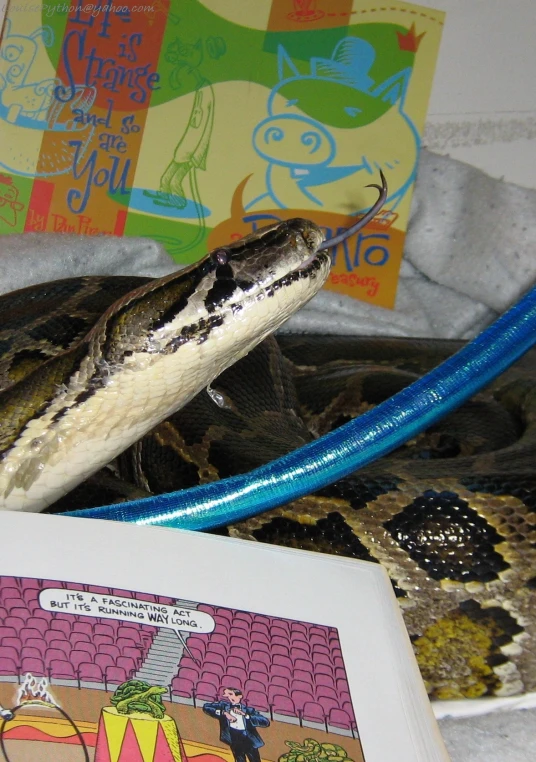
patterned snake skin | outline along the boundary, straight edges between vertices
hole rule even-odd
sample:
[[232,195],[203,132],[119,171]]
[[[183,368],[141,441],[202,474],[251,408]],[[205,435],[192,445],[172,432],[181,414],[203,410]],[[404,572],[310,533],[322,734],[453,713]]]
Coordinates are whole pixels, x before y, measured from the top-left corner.
[[[389,457],[321,492],[222,531],[230,536],[335,554],[382,563],[393,582],[428,690],[432,698],[503,696],[536,690],[536,415],[536,352],[532,352],[491,386],[441,423]],[[50,509],[54,512],[187,487],[246,471],[279,456],[344,423],[407,385],[458,348],[458,342],[444,341],[281,336],[267,340],[223,374],[212,385],[222,404],[220,408],[205,391],[103,470]],[[99,314],[121,294],[146,280],[138,278],[117,278],[112,282],[73,278],[70,299],[40,303],[33,313],[25,309],[15,313],[18,335],[16,344],[5,321],[0,330],[0,387],[37,364],[58,346],[71,346]]]

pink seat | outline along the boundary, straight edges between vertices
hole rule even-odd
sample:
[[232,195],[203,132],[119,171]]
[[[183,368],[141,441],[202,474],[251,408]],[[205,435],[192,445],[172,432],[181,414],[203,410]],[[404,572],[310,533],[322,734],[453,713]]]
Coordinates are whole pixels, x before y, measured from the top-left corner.
[[348,715],[343,709],[333,708],[329,714],[328,725],[341,729],[352,730],[352,724],[350,719]]
[[20,655],[21,659],[29,658],[33,658],[42,659],[43,655],[40,649],[30,646],[24,645],[20,651]]
[[246,661],[242,657],[231,655],[227,658],[226,667],[237,667],[241,669],[246,669]]
[[317,703],[322,707],[325,717],[329,716],[330,711],[335,708],[335,709],[339,708],[337,700],[335,698],[322,696],[317,698]]
[[94,626],[93,631],[95,636],[100,635],[107,635],[113,638],[115,637],[115,631],[112,625],[107,624],[103,624],[99,623]]
[[84,643],[89,644],[93,642],[93,638],[90,637],[87,633],[77,632],[73,632],[70,637],[69,640],[74,648],[78,643]]
[[249,637],[250,631],[248,623],[243,621],[239,621],[232,624],[229,630],[229,635],[232,637],[242,637],[249,641]]
[[13,637],[17,636],[17,631],[18,630],[13,627],[0,625],[0,640],[4,638],[5,637]]
[[[227,657],[228,648],[222,644],[217,642],[211,642],[203,651],[204,654],[207,655],[212,653],[219,654],[222,658],[224,662]],[[194,645],[190,645],[190,638],[187,643],[189,651],[196,646]]]
[[69,659],[73,665],[76,671],[82,663],[90,663],[92,658],[88,652],[80,650],[73,649],[70,654]]
[[99,634],[95,634],[92,639],[92,641],[98,649],[101,644],[109,644],[113,645],[115,641],[114,637],[110,635]]
[[293,673],[293,680],[308,684],[309,686],[313,686],[313,677],[311,673],[299,669],[295,669]]
[[285,716],[291,716],[296,717],[297,715],[296,709],[292,700],[285,696],[279,695],[275,695],[274,700],[272,706],[272,710],[274,714],[279,714]]
[[290,660],[289,657],[289,645],[281,645],[280,643],[276,643],[271,646],[270,651],[272,655],[272,659],[277,655],[282,656]]
[[179,670],[177,677],[178,677],[192,681],[194,683],[198,681],[200,676],[196,670],[189,668],[184,668],[180,667]]
[[27,626],[33,629],[37,629],[42,637],[44,637],[44,633],[48,630],[48,623],[46,620],[39,617],[32,616],[28,619]]
[[261,662],[265,664],[268,669],[271,664],[271,660],[270,655],[268,651],[258,650],[254,649],[251,653],[251,660],[257,662]]
[[246,650],[246,652],[249,652],[249,642],[247,638],[236,636],[231,639],[231,647],[239,647]]
[[244,684],[247,679],[247,673],[245,670],[238,667],[227,667],[225,673],[225,674],[222,678],[222,682],[227,682],[225,681],[231,680],[231,688],[232,686],[232,680],[237,681],[242,685]]
[[269,641],[269,632],[268,628],[265,624],[256,621],[252,623],[250,632],[252,636],[254,632],[255,633],[259,633],[265,636],[266,640]]
[[71,645],[68,640],[54,639],[48,644],[48,648],[53,649],[58,649],[63,652],[66,659],[69,655],[71,650]]
[[149,593],[142,593],[136,592],[134,596],[137,600],[139,600],[147,602],[158,603],[156,595]]
[[320,663],[315,665],[314,669],[315,677],[318,677],[318,675],[326,675],[331,678],[332,674],[330,666],[326,664]]
[[59,630],[63,632],[67,636],[69,636],[71,632],[71,626],[69,622],[65,620],[56,618],[50,622],[50,630]]
[[131,657],[125,656],[120,656],[117,660],[116,665],[123,668],[129,677],[129,678],[135,673],[136,669],[136,665],[134,661]]
[[275,678],[283,678],[288,686],[291,675],[291,670],[287,667],[276,664],[273,664],[270,673],[270,681],[274,682]]
[[249,663],[249,674],[251,675],[252,672],[260,672],[267,673],[270,663],[268,658],[267,662],[262,660],[251,659]]
[[246,691],[246,699],[248,706],[253,707],[259,711],[264,712],[269,712],[270,708],[268,700],[265,693],[261,691]]
[[307,659],[302,659],[300,658],[295,660],[294,665],[294,670],[302,670],[312,675],[313,669],[313,662]]
[[277,685],[268,685],[268,699],[270,704],[273,705],[275,697],[276,695],[282,696],[289,697],[288,689],[284,687]]
[[325,645],[316,644],[311,648],[312,656],[316,654],[322,654],[328,657],[332,664],[334,658],[331,651],[329,647]]
[[315,691],[316,696],[318,701],[322,697],[330,698],[334,700],[338,706],[338,695],[334,688],[327,686],[317,685]]
[[31,601],[37,600],[39,596],[39,590],[32,588],[26,588],[23,592],[23,601],[27,604]]
[[103,682],[103,677],[101,669],[98,665],[93,663],[84,662],[80,664],[78,670],[78,676],[80,681],[93,682]]
[[[21,598],[21,590],[17,584],[10,585],[6,585],[2,584],[0,588],[1,600],[4,601],[9,598]],[[5,576],[0,579],[5,581]]]
[[251,679],[246,679],[244,686],[244,691],[248,696],[250,692],[262,693],[266,693],[266,687],[264,683],[255,681]]
[[132,647],[123,647],[120,655],[126,656],[131,658],[139,665],[141,665],[142,659],[141,652],[138,648]]
[[202,683],[211,684],[216,690],[219,688],[221,680],[220,679],[220,675],[206,670],[201,674],[201,676],[197,683]]
[[270,684],[279,686],[285,688],[286,692],[289,693],[289,689],[290,681],[288,677],[282,675],[272,674],[270,678]]
[[87,661],[94,659],[97,650],[94,644],[83,641],[78,641],[76,644],[76,650],[81,651],[86,651],[92,657]]
[[19,669],[17,664],[12,658],[0,656],[0,675],[7,676],[14,676],[18,675]]
[[212,701],[216,700],[218,692],[216,687],[210,683],[206,683],[202,681],[197,683],[195,690],[195,698],[200,700],[207,701]]
[[122,650],[122,652],[125,647],[136,647],[136,643],[132,638],[118,637],[116,641],[116,645]]
[[173,677],[171,685],[171,690],[172,694],[182,697],[188,698],[192,698],[194,694],[194,685],[193,681],[184,678],[178,677]]
[[30,673],[34,676],[45,676],[46,672],[42,658],[30,657],[21,659],[21,673]]
[[6,646],[2,645],[1,652],[3,658],[11,659],[17,666],[20,662],[20,655],[17,649],[12,646]]
[[210,664],[215,664],[223,669],[225,665],[225,658],[222,654],[215,652],[207,652],[203,661],[203,666],[207,666]]
[[51,678],[76,680],[77,678],[73,666],[69,661],[60,659],[53,659],[49,665],[49,674]]
[[127,681],[127,675],[125,671],[122,667],[114,666],[109,666],[105,672],[105,679],[106,683],[118,685]]
[[240,646],[236,645],[231,645],[229,649],[229,655],[237,656],[243,659],[246,664],[249,660],[249,654],[247,650]]
[[269,681],[268,676],[266,672],[250,671],[248,674],[248,679],[254,681],[258,682],[265,687]]
[[333,678],[329,675],[318,673],[315,676],[315,682],[317,686],[326,686],[331,688],[335,688],[335,682]]
[[19,655],[22,648],[22,643],[18,637],[4,637],[2,640],[2,652],[4,647],[11,647],[15,649]]
[[243,621],[247,623],[247,624],[251,624],[253,620],[253,615],[248,612],[240,611],[236,611],[233,617],[234,621]]
[[103,595],[109,595],[111,594],[111,590],[110,588],[94,585],[88,585],[87,588],[89,593],[95,593]]
[[95,662],[101,669],[104,675],[107,668],[112,666],[116,666],[114,659],[108,654],[97,653],[95,657]]
[[233,614],[230,610],[222,608],[218,608],[216,612],[215,613],[220,617],[224,618],[228,621],[229,625],[231,624],[234,618]]
[[293,679],[291,683],[291,687],[292,691],[302,691],[311,694],[312,698],[314,691],[311,682],[302,681]]
[[116,645],[102,644],[99,647],[99,653],[110,654],[115,661],[121,654],[119,649]]
[[294,646],[291,646],[290,651],[290,657],[294,663],[298,659],[309,659],[309,652],[302,648]]
[[68,643],[68,638],[66,634],[62,631],[58,630],[47,630],[44,635],[44,639],[48,646],[53,642],[51,641],[62,640]]
[[302,714],[302,719],[305,720],[325,725],[325,713],[323,707],[319,703],[308,701],[303,705]]
[[[11,613],[14,615],[20,615],[24,616],[24,612],[28,613],[28,610],[22,597],[18,593],[17,597],[5,597],[3,600],[3,604],[9,613]],[[19,614],[17,614],[17,609],[21,610]]]
[[47,627],[49,627],[53,617],[52,613],[48,611],[45,611],[37,607],[32,613],[32,619],[39,619],[43,620],[47,622]]
[[301,712],[306,702],[313,702],[314,700],[312,693],[306,691],[300,690],[291,690],[291,696],[293,701],[296,709]]
[[41,639],[42,635],[39,629],[28,627],[23,627],[19,633],[19,637],[24,644],[28,639],[33,638]]
[[130,626],[120,626],[117,631],[117,638],[131,638],[136,646],[140,643],[140,633],[138,629]]
[[299,622],[292,622],[290,625],[290,630],[292,634],[296,633],[300,633],[304,635],[307,635],[307,629],[305,625]]
[[293,667],[292,662],[288,656],[286,656],[275,654],[272,660],[272,665],[273,669],[276,666],[284,668],[291,675]]
[[91,639],[93,636],[93,629],[91,625],[87,622],[74,622],[72,629],[72,633],[83,633],[87,635]]
[[14,628],[17,634],[24,627],[25,623],[25,619],[15,616],[11,615],[6,617],[3,624],[8,627]]
[[198,606],[198,610],[209,614],[210,615],[214,615],[215,611],[214,607],[208,604],[199,604]]

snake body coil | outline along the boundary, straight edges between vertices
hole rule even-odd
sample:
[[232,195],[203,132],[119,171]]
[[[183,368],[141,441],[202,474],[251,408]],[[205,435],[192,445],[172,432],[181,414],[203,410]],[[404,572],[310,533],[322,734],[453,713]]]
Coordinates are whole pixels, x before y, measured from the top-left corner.
[[[24,289],[0,298],[0,504],[3,509],[60,511],[175,490],[247,471],[288,452],[337,427],[408,385],[459,347],[456,343],[323,337],[264,339],[321,287],[329,272],[330,259],[317,227],[300,219],[276,225],[214,252],[192,268],[155,281],[139,278],[74,278]],[[225,530],[232,536],[345,555],[382,563],[393,581],[430,695],[439,698],[508,695],[536,689],[536,362],[534,351],[464,407],[390,457],[318,493]],[[213,382],[221,408],[202,389]],[[114,459],[113,470],[98,470]]]

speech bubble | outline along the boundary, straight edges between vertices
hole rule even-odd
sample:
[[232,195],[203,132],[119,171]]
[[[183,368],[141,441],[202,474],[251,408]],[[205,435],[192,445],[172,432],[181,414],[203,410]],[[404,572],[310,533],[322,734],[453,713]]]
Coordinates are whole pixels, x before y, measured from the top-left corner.
[[65,589],[48,588],[41,591],[39,595],[39,604],[43,609],[53,613],[65,613],[81,616],[87,616],[131,622],[175,630],[179,636],[180,632],[210,633],[215,629],[214,618],[205,612],[178,606],[160,604],[131,598]]

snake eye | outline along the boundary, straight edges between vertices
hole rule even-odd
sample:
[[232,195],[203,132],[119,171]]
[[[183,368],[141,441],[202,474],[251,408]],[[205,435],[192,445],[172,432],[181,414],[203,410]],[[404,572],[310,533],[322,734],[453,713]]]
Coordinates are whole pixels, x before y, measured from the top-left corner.
[[229,253],[224,249],[216,249],[211,255],[213,262],[218,265],[224,265],[228,263],[229,257]]

